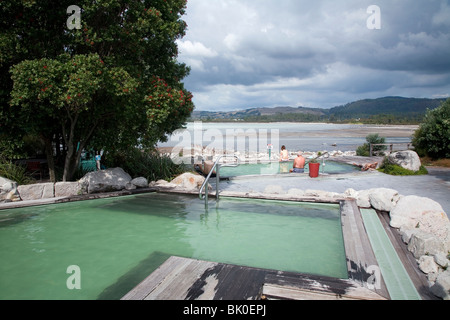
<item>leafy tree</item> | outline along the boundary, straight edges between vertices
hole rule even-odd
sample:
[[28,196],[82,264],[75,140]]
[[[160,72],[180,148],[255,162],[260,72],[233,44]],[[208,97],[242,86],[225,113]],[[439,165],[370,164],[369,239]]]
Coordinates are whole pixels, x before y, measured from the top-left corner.
[[427,155],[434,159],[445,158],[450,158],[450,99],[448,99],[437,108],[432,110],[428,110],[425,116],[424,120],[414,134],[412,142],[417,152],[421,155]]
[[177,51],[176,40],[182,37],[187,26],[181,18],[186,6],[186,0],[172,0],[132,1],[110,0],[95,2],[84,0],[77,3],[81,10],[81,29],[70,29],[65,25],[69,15],[66,10],[72,3],[68,1],[14,1],[0,2],[0,15],[7,18],[1,23],[0,44],[0,65],[2,81],[0,87],[0,136],[16,148],[21,144],[21,137],[31,134],[40,137],[45,144],[50,170],[54,169],[53,161],[59,154],[63,160],[64,168],[63,180],[70,180],[78,165],[82,148],[91,148],[109,150],[124,149],[138,145],[150,148],[182,125],[193,110],[192,95],[185,89],[181,80],[190,72],[187,66],[176,61]]

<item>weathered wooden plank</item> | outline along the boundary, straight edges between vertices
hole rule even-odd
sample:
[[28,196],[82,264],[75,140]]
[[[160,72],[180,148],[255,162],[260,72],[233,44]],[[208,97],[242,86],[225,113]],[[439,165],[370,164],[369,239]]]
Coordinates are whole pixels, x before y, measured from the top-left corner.
[[300,274],[292,275],[285,275],[282,273],[275,274],[267,274],[262,294],[267,298],[305,300],[311,299],[314,300],[339,300],[343,299],[362,300],[384,300],[385,298],[351,280]]
[[126,300],[236,300],[259,299],[266,274],[274,271],[262,269],[211,262],[178,257],[171,257],[137,286],[121,299]]
[[214,267],[216,263],[197,260],[182,258],[177,257],[180,267],[175,269],[167,274],[163,281],[158,284],[155,288],[153,288],[145,298],[145,300],[185,300],[188,291],[207,269]]
[[[359,209],[357,206],[355,201],[346,200],[341,202],[341,219],[347,263],[348,273],[348,278],[367,288],[369,287],[369,278],[373,278],[375,276],[367,270],[373,270],[378,267],[378,264],[367,234],[364,225]],[[375,292],[384,297],[390,297],[383,278],[379,272],[378,274],[381,279],[376,282],[380,284],[380,287],[374,289]]]
[[360,297],[342,296],[331,293],[317,291],[313,291],[298,289],[282,287],[271,285],[264,285],[263,290],[263,295],[267,300],[275,299],[298,300],[364,300]]
[[217,276],[220,284],[215,295],[215,299],[226,300],[252,300],[259,299],[264,281],[265,276],[269,270],[254,268],[224,264],[221,271]]
[[159,267],[132,290],[123,297],[122,300],[140,300],[144,299],[157,288],[162,285],[165,280],[167,283],[162,286],[167,285],[171,279],[176,279],[176,276],[184,271],[187,267],[189,265],[197,260],[187,259],[173,256],[168,259]]

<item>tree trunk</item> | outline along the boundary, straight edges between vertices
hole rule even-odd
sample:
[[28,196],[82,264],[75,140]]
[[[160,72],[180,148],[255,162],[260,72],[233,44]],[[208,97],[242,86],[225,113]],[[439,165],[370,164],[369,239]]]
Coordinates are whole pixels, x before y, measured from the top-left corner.
[[45,151],[47,159],[48,166],[50,179],[51,182],[56,182],[55,166],[54,161],[53,151],[52,140],[44,137],[43,139],[44,141],[45,147]]

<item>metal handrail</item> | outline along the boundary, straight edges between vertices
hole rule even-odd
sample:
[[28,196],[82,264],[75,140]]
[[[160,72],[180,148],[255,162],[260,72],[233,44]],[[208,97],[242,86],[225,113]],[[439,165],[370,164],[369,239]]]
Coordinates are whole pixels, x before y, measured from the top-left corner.
[[[219,182],[220,178],[219,173],[219,168],[222,167],[235,167],[239,166],[240,162],[240,160],[237,156],[233,155],[233,156],[224,155],[217,158],[213,166],[204,181],[199,191],[199,197],[201,200],[205,199],[205,206],[207,206],[208,202],[208,187],[204,188],[206,187],[210,178],[216,167],[216,198],[218,201],[219,197]],[[219,164],[219,161],[225,157],[234,157],[237,161],[237,163],[233,164]],[[203,189],[205,189],[205,193],[203,196]]]
[[327,152],[322,153],[324,154],[319,155],[305,163],[306,164],[313,160],[315,160],[321,157],[322,157],[322,161],[323,159],[324,161],[325,157],[323,156],[328,155],[328,157],[325,158],[330,158],[329,157],[329,153]]
[[313,160],[315,160],[322,157],[322,174],[324,173],[325,157],[323,156],[328,155],[326,158],[329,158],[329,154],[327,151],[323,153],[324,154],[319,155],[312,159],[307,162],[305,162],[305,167],[306,165],[307,164]]

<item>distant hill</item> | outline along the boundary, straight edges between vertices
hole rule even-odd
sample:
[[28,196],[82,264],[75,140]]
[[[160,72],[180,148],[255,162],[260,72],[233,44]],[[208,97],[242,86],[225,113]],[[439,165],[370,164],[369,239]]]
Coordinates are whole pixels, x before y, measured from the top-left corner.
[[439,106],[445,99],[408,98],[401,97],[383,97],[385,98],[371,99],[366,99],[353,102],[343,106],[339,106],[329,109],[329,115],[337,119],[368,118],[377,115],[391,115],[397,117],[415,118],[419,117],[423,117],[427,109],[433,109]]
[[271,108],[253,108],[237,111],[224,112],[194,111],[191,116],[190,120],[215,121],[251,121],[258,122],[281,121],[291,122],[295,121],[304,122],[320,121],[327,122],[335,122],[362,121],[370,123],[416,123],[420,122],[425,114],[427,109],[434,109],[447,99],[408,98],[400,97],[384,97],[376,99],[366,99],[353,102],[341,106],[337,106],[330,109],[318,108],[295,107],[283,106]]
[[325,116],[326,114],[325,109],[320,109],[300,107],[295,108],[286,106],[287,107],[279,106],[281,107],[267,108],[251,108],[243,110],[237,111],[224,112],[216,111],[218,112],[202,111],[193,111],[191,118],[195,120],[220,120],[218,119],[227,120],[244,120],[271,117],[282,114],[302,114],[307,115],[307,114],[319,116]]

